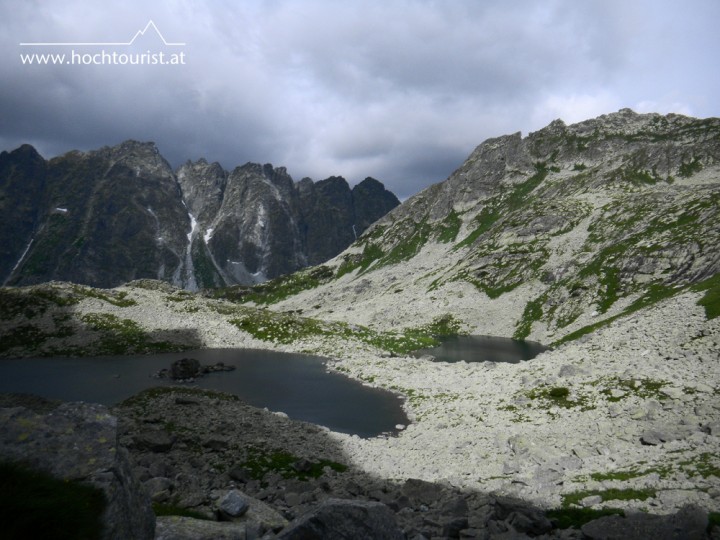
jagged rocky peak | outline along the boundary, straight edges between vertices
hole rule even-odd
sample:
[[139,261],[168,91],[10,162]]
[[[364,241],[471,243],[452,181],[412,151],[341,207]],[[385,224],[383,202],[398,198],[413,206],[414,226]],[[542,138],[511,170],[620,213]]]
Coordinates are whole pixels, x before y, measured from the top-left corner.
[[188,161],[177,169],[176,173],[178,181],[182,190],[184,199],[189,210],[202,225],[209,224],[217,214],[223,199],[225,189],[227,182],[228,174],[218,162],[209,163],[202,158],[196,162]]
[[432,221],[444,219],[452,210],[457,212],[478,211],[482,201],[494,197],[531,177],[543,166],[552,174],[574,174],[581,180],[573,183],[574,190],[589,181],[634,186],[662,181],[671,182],[688,174],[689,169],[702,169],[703,162],[714,163],[720,154],[720,145],[717,140],[720,118],[697,119],[676,114],[661,115],[656,113],[640,114],[626,108],[617,112],[567,126],[562,120],[555,120],[545,127],[522,138],[521,132],[488,139],[479,145],[468,158],[446,181],[435,185],[411,198],[401,207],[386,216],[385,220],[395,220],[408,213],[416,214],[416,221],[426,214]]
[[47,205],[44,199],[46,171],[46,163],[33,146],[26,144],[10,152],[3,151],[0,155],[0,228],[3,232],[0,242],[0,284],[4,283],[14,270],[19,257],[27,248],[33,231],[38,228]]
[[6,160],[11,159],[20,161],[33,160],[43,160],[42,156],[38,152],[31,144],[23,144],[17,148],[11,151],[4,151],[0,152],[0,159]]
[[88,152],[70,152],[46,162],[41,192],[35,194],[32,204],[37,220],[24,233],[22,240],[23,249],[14,248],[11,257],[13,267],[2,279],[9,285],[29,284],[52,280],[63,280],[108,287],[141,277],[171,280],[180,262],[188,226],[188,216],[182,209],[180,191],[173,172],[153,143],[127,141],[119,145]]
[[244,165],[235,168],[231,174],[234,181],[262,182],[270,185],[280,190],[282,195],[289,196],[294,187],[294,183],[291,177],[287,172],[286,167],[279,167],[275,168],[270,164],[263,164],[249,162]]
[[270,165],[248,163],[234,169],[229,176],[218,216],[212,223],[212,236],[208,238],[208,246],[216,262],[231,283],[252,283],[296,270],[306,265],[299,237],[296,203],[293,182],[283,167],[275,169]]
[[162,155],[154,142],[144,142],[133,140],[127,140],[115,146],[104,147],[96,151],[91,151],[84,154],[90,156],[97,154],[104,157],[115,164],[126,166],[134,170],[137,176],[147,175],[175,183],[175,176],[172,168]]

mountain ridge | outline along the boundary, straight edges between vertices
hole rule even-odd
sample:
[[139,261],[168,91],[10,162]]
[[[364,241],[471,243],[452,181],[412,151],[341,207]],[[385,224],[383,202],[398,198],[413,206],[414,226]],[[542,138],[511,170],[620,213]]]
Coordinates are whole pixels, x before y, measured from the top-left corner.
[[[384,216],[343,253],[324,264],[333,278],[311,283],[301,293],[282,295],[282,283],[276,284],[270,307],[277,310],[302,309],[308,316],[380,326],[428,322],[436,317],[450,314],[463,320],[466,331],[551,342],[644,303],[653,301],[720,272],[720,257],[714,247],[720,240],[716,224],[720,218],[720,119],[694,119],[678,115],[638,114],[626,109],[567,127],[561,120],[523,138],[519,133],[483,141],[447,180],[429,187]],[[254,300],[264,302],[261,293]]]
[[[354,240],[351,226],[362,232],[368,223],[344,223],[348,230],[328,241],[317,254],[312,246],[318,236],[329,234],[342,224],[330,221],[323,230],[307,232],[309,214],[301,206],[313,203],[320,211],[325,207],[314,200],[314,187],[304,188],[305,200],[301,201],[300,185],[292,180],[285,167],[248,163],[229,172],[204,160],[184,163],[175,172],[153,143],[130,140],[87,152],[73,151],[46,161],[29,144],[0,155],[0,224],[11,233],[0,244],[0,280],[7,285],[32,284],[56,279],[110,288],[138,278],[156,278],[190,289],[235,284],[251,284],[288,273],[332,257]],[[400,202],[384,188],[360,204],[373,221]],[[253,209],[262,208],[272,213],[262,220]],[[350,187],[343,179],[345,191],[352,195]]]

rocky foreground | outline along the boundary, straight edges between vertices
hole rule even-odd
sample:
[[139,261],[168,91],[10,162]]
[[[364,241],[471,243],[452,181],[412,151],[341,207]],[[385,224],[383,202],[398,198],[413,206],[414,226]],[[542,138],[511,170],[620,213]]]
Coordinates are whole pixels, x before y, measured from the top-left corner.
[[520,499],[472,489],[461,489],[447,482],[431,482],[412,478],[401,481],[374,476],[355,466],[328,431],[320,427],[290,420],[286,415],[250,407],[232,395],[179,386],[148,390],[109,410],[99,405],[79,403],[57,403],[27,396],[0,395],[0,423],[3,427],[0,454],[4,460],[19,460],[68,480],[81,480],[104,490],[108,503],[104,514],[105,538],[153,538],[165,540],[351,538],[403,539],[444,538],[714,538],[717,532],[708,521],[708,513],[697,505],[686,505],[675,514],[660,516],[630,512],[624,517],[608,512],[584,513],[582,527],[569,528],[570,521],[577,516],[571,511],[546,511]]

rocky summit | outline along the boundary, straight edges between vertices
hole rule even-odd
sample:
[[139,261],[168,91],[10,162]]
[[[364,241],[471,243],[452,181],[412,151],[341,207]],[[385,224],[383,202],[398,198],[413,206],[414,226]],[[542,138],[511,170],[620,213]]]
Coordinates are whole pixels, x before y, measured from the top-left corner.
[[[252,411],[218,396],[188,396],[176,391],[142,395],[117,408],[121,443],[136,457],[136,472],[156,501],[239,523],[251,523],[255,501],[271,506],[285,521],[243,530],[291,538],[326,530],[342,536],[351,522],[368,537],[360,522],[410,538],[717,538],[720,507],[720,238],[720,120],[620,111],[570,126],[558,121],[526,137],[516,134],[487,140],[446,180],[409,199],[366,230],[343,252],[322,264],[252,287],[231,287],[195,294],[156,280],[138,280],[110,290],[59,282],[0,290],[0,354],[7,356],[89,355],[237,347],[312,353],[328,357],[328,368],[401,395],[410,423],[395,436],[363,438],[290,422],[281,411]],[[520,363],[440,362],[410,353],[437,342],[437,336],[462,333],[533,339],[552,347],[532,360]],[[204,537],[228,533],[226,525],[201,527],[188,516],[160,517],[155,533],[180,538],[183,530],[214,530]],[[276,169],[263,171],[269,183],[285,181]],[[193,484],[190,469],[203,471],[203,479]],[[225,418],[242,418],[240,427]]]
[[0,241],[0,281],[7,285],[24,285],[59,280],[110,288],[138,278],[160,279],[191,290],[234,284],[251,284],[274,278],[329,259],[351,244],[368,226],[400,202],[377,181],[369,178],[352,188],[339,176],[315,183],[307,178],[296,184],[283,168],[249,163],[228,173],[218,163],[188,162],[174,172],[153,143],[128,142],[90,152],[71,152],[46,162],[29,144],[0,155],[0,225],[5,233]]

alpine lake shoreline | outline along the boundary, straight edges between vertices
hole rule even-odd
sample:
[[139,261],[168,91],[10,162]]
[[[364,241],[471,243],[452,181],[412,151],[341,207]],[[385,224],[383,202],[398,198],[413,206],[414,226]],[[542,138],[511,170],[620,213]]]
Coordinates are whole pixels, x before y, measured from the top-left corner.
[[[444,363],[408,355],[410,350],[427,344],[433,332],[465,329],[449,316],[438,314],[429,325],[387,333],[357,325],[305,319],[300,314],[268,310],[180,290],[160,282],[139,281],[109,291],[59,282],[3,291],[3,300],[16,306],[2,321],[3,335],[13,326],[36,347],[18,345],[3,350],[4,356],[68,354],[88,355],[129,350],[133,352],[203,348],[249,348],[314,354],[328,358],[327,367],[371,386],[393,391],[405,397],[403,406],[411,422],[399,435],[364,439],[289,420],[282,411],[245,412],[286,423],[284,428],[254,432],[246,421],[250,440],[234,432],[218,405],[226,399],[212,394],[189,398],[191,402],[209,398],[205,411],[218,409],[218,417],[208,421],[203,415],[167,417],[188,389],[146,397],[144,408],[129,400],[110,410],[119,417],[120,439],[132,452],[141,478],[160,512],[213,517],[213,503],[229,488],[239,488],[253,498],[275,506],[286,519],[294,519],[332,495],[389,503],[406,533],[443,535],[452,519],[460,520],[451,535],[511,531],[536,535],[585,538],[578,529],[553,529],[544,515],[582,515],[580,523],[607,513],[679,515],[690,506],[703,509],[715,523],[720,509],[720,478],[718,394],[720,318],[708,318],[701,302],[704,293],[690,290],[637,312],[621,316],[593,332],[520,363]],[[148,427],[180,442],[176,458],[138,442]],[[305,485],[288,483],[285,472],[298,482],[298,470],[319,465],[318,479]],[[512,520],[505,501],[513,501],[515,513],[534,517],[526,529]],[[410,497],[415,481],[436,495]],[[444,508],[461,499],[466,502],[460,511]],[[274,440],[280,433],[299,433],[299,437]],[[260,477],[247,463],[262,462]]]

